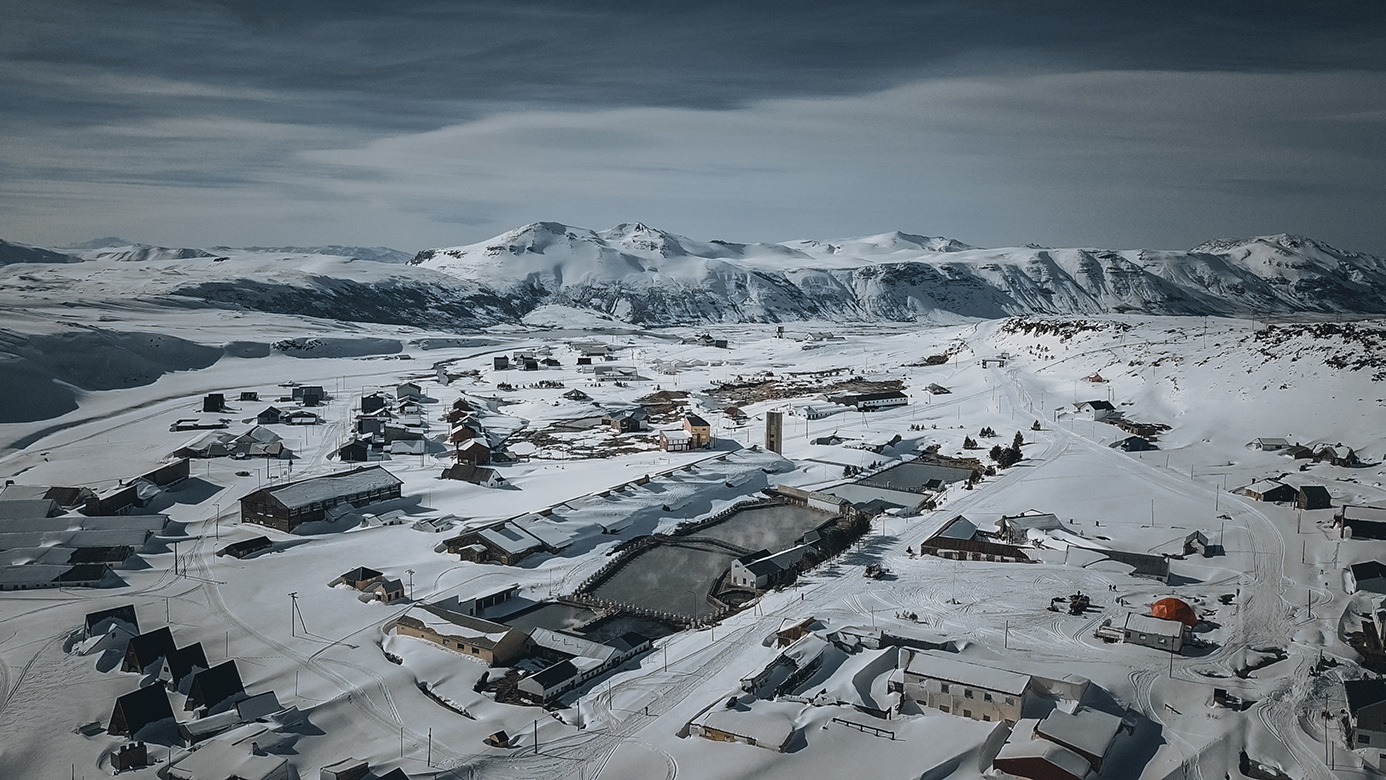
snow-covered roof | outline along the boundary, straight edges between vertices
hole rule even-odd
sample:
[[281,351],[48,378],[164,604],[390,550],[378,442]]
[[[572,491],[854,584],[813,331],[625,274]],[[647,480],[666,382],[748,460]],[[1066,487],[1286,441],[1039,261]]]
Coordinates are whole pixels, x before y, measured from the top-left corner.
[[[1065,773],[1081,780],[1090,774],[1091,768],[1084,758],[1071,750],[1048,740],[1032,738],[1018,741],[1008,741],[997,755],[993,762],[1003,765],[1009,760],[1041,760],[1056,767]],[[1019,723],[1014,733],[1021,734]]]
[[276,776],[288,760],[283,756],[270,754],[256,755],[248,745],[218,740],[213,740],[203,744],[188,756],[180,760],[168,769],[169,776],[183,780],[191,780],[214,777],[236,777],[242,780],[264,780]]
[[1085,754],[1101,759],[1110,748],[1122,725],[1122,719],[1111,714],[1087,708],[1079,708],[1072,714],[1056,709],[1038,724],[1035,731],[1047,738]]
[[478,618],[425,605],[412,607],[405,613],[405,617],[418,621],[435,634],[463,639],[473,643],[488,643],[492,645],[500,642],[512,629],[507,626]]
[[1246,487],[1244,491],[1260,494],[1264,494],[1276,489],[1282,489],[1289,486],[1277,480],[1269,479],[1256,482]]
[[483,529],[476,533],[478,537],[509,554],[517,554],[529,551],[541,546],[541,541],[532,534],[513,524],[507,523],[495,528]]
[[1027,513],[1016,516],[1002,516],[1001,521],[1009,529],[1063,529],[1063,523],[1052,513]]
[[373,466],[341,474],[318,477],[272,489],[267,492],[287,508],[294,509],[342,496],[389,488],[401,484],[401,480],[381,467]]
[[784,649],[781,655],[792,660],[797,668],[801,669],[812,662],[824,652],[830,643],[826,640],[814,634],[809,633],[800,638]]
[[786,715],[776,712],[763,712],[728,710],[715,707],[695,723],[702,726],[753,740],[756,745],[778,748],[787,743],[794,731],[794,725]]
[[616,653],[616,649],[607,645],[580,637],[539,627],[532,629],[530,633],[531,641],[539,647],[577,657],[593,659],[603,663]]
[[1129,613],[1125,625],[1127,629],[1143,633],[1171,637],[1181,637],[1184,627],[1180,621],[1163,619],[1152,616],[1135,613]]
[[1012,695],[1022,695],[1030,686],[1032,678],[1027,675],[961,660],[956,655],[933,651],[920,651],[914,653],[905,669],[912,674],[933,679],[961,684]]
[[1361,505],[1345,505],[1341,511],[1342,516],[1349,521],[1354,520],[1363,520],[1386,523],[1386,508]]
[[670,442],[687,442],[691,440],[691,435],[686,431],[679,429],[677,430],[664,430],[659,432],[661,436]]

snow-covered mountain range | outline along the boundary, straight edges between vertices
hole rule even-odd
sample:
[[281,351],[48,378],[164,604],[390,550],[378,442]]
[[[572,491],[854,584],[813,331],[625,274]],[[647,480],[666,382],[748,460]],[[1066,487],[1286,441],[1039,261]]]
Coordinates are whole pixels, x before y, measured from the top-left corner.
[[775,244],[698,242],[635,223],[599,232],[548,222],[531,224],[479,244],[420,252],[413,264],[482,284],[526,305],[562,305],[599,311],[630,322],[646,324],[816,319],[905,321],[951,315],[994,317],[1028,313],[1081,314],[1120,312],[1184,315],[1313,312],[1386,313],[1386,259],[1336,249],[1311,239],[1287,235],[1210,242],[1188,251],[1021,248],[981,249],[950,239],[897,232],[833,242],[798,241]]
[[22,262],[34,292],[48,284],[36,267],[55,262],[52,283],[78,298],[105,295],[125,275],[140,297],[354,321],[468,328],[519,322],[534,311],[581,311],[600,318],[647,326],[814,320],[906,322],[1034,314],[1286,315],[1300,313],[1386,314],[1386,259],[1337,249],[1309,238],[1285,235],[1208,242],[1190,250],[1110,250],[1090,248],[978,248],[953,239],[896,232],[845,240],[747,244],[694,240],[635,223],[599,231],[540,221],[473,245],[426,250],[413,257],[386,247],[170,248],[103,239],[59,252],[0,242],[0,263]]

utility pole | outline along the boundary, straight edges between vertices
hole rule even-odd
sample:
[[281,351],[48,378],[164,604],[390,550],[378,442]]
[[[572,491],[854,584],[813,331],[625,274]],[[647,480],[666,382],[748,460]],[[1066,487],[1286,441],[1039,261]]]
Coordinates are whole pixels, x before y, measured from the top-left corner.
[[297,610],[296,607],[296,602],[297,592],[290,592],[289,595],[291,599],[291,636],[296,636],[296,631],[295,618]]
[[409,597],[411,601],[414,599],[413,578],[414,570],[410,569],[405,571],[409,576]]

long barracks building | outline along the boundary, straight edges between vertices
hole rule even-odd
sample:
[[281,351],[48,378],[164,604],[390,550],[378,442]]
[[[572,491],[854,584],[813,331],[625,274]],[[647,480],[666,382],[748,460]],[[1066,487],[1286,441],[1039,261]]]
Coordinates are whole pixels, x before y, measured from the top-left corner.
[[292,483],[263,488],[247,495],[240,500],[242,521],[264,525],[290,533],[302,523],[324,520],[328,509],[347,503],[360,506],[401,497],[401,480],[380,466],[370,466],[351,471],[307,479]]

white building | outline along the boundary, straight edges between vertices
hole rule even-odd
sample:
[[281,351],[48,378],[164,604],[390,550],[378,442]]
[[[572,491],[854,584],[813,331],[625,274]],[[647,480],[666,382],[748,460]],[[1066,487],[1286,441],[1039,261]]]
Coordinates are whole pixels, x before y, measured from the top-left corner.
[[1021,718],[1025,706],[1036,693],[1032,676],[963,660],[955,654],[938,651],[916,651],[905,649],[900,652],[908,659],[903,668],[902,687],[904,694],[921,705],[947,713],[982,721],[1000,721],[1014,726]]

